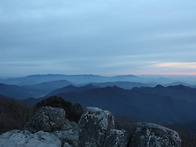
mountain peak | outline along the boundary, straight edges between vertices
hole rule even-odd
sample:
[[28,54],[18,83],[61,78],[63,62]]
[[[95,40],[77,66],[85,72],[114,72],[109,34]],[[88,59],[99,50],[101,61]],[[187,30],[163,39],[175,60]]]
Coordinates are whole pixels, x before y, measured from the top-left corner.
[[154,87],[156,88],[163,88],[165,87],[161,85],[157,85],[157,86]]

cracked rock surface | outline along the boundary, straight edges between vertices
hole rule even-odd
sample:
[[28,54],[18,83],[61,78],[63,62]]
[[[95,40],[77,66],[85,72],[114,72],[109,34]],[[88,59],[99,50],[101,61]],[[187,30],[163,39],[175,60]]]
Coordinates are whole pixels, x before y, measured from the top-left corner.
[[65,111],[61,108],[57,108],[51,107],[45,106],[47,107],[42,107],[33,117],[25,126],[25,130],[29,130],[28,131],[33,133],[41,130],[46,132],[50,132],[56,130],[60,130],[64,125],[67,121],[65,117]]
[[137,123],[132,127],[130,135],[126,130],[119,130],[115,129],[115,122],[114,117],[111,112],[103,110],[99,108],[93,107],[88,107],[81,117],[79,124],[68,120],[67,121],[64,109],[60,108],[50,107],[46,106],[41,108],[32,118],[26,125],[23,131],[15,130],[10,131],[0,135],[0,147],[40,147],[181,147],[181,140],[177,132],[159,125],[150,123]]
[[144,123],[138,122],[140,123],[136,123],[132,129],[132,131],[131,135],[132,135],[131,139],[131,143],[130,147],[180,147],[181,145],[181,141],[180,137],[178,133],[172,130],[162,126],[156,124],[150,123]]
[[116,130],[114,124],[114,118],[111,112],[102,110],[98,108],[92,107],[87,107],[86,111],[81,117],[79,124],[80,131],[79,132],[79,139],[78,146],[81,147],[125,147],[128,141],[127,134],[128,133],[124,130]]

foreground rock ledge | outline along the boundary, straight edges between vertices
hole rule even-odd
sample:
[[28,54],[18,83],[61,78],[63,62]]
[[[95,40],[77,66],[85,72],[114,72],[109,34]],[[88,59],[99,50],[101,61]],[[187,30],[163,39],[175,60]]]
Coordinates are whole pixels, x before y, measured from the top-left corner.
[[126,131],[124,130],[115,130],[114,118],[110,111],[104,111],[98,108],[91,107],[87,107],[86,111],[81,117],[79,124],[80,131],[79,132],[79,139],[78,146],[81,147],[126,147],[128,140],[128,136]]
[[15,130],[10,131],[0,135],[0,147],[20,147],[18,146],[27,147],[91,147],[167,147],[180,147],[181,141],[178,133],[174,131],[159,125],[148,123],[136,123],[132,129],[131,134],[129,134],[124,130],[119,130],[115,129],[115,123],[114,118],[111,112],[102,110],[98,108],[92,107],[87,107],[86,111],[83,114],[78,124],[77,124],[66,119],[65,113],[64,109],[51,107],[43,107],[38,111],[32,119],[26,125],[23,131]]
[[181,141],[180,137],[178,133],[172,130],[162,126],[156,124],[148,123],[144,123],[141,122],[137,123],[133,126],[131,136],[131,143],[130,147],[180,147],[181,145]]
[[61,142],[59,138],[55,135],[47,132],[40,131],[33,134],[28,131],[24,131],[14,130],[5,133],[0,136],[0,146],[3,147],[38,147],[59,147],[61,146]]

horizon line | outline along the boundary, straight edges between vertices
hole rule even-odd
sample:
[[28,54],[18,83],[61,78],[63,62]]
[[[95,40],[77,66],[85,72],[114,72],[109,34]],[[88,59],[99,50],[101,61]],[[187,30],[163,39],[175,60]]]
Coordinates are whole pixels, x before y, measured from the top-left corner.
[[48,75],[65,75],[69,76],[70,74],[70,76],[85,75],[103,76],[126,76],[130,75],[135,76],[196,76],[196,72],[188,73],[130,73],[126,72],[128,73],[101,73],[97,74],[91,73],[72,74],[58,73],[52,73],[36,74],[31,74],[25,75],[27,74],[23,75],[24,74],[18,75],[9,75],[11,76],[7,75],[6,76],[4,75],[0,75],[1,78],[6,77],[4,78],[9,77],[25,77],[32,76],[41,75],[39,76]]

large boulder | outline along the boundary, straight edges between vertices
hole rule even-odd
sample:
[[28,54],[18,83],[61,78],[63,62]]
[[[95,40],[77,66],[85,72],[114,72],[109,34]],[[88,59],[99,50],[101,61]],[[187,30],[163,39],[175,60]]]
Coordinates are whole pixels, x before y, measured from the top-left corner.
[[83,109],[81,105],[77,103],[73,105],[69,102],[60,97],[54,96],[52,96],[48,98],[43,100],[35,105],[34,108],[35,111],[39,110],[40,108],[48,106],[52,107],[63,108],[65,110],[66,114],[66,118],[70,121],[75,121],[77,124],[80,118],[83,113]]
[[140,123],[137,123],[133,126],[131,134],[130,147],[180,147],[181,145],[181,140],[178,133],[172,130],[162,126],[156,124],[148,123],[144,123],[138,122]]
[[67,124],[63,126],[62,129],[63,130],[58,130],[54,132],[53,133],[63,142],[61,143],[69,144],[66,146],[70,145],[72,147],[76,147],[78,145],[79,133],[78,134],[79,130],[78,125],[74,122],[68,122],[70,123],[65,123]]
[[47,107],[42,107],[33,117],[30,121],[26,124],[24,129],[32,133],[34,133],[40,131],[50,132],[50,134],[52,134],[58,137],[62,142],[63,143],[68,144],[74,147],[76,147],[78,142],[79,135],[78,134],[79,128],[78,130],[78,125],[74,122],[72,122],[66,119],[65,116],[65,112],[63,108],[59,108],[51,107],[45,106]]
[[24,131],[14,130],[5,133],[0,136],[0,146],[3,147],[38,147],[59,147],[61,146],[61,142],[59,138],[55,135],[47,132],[40,131],[33,134],[28,131]]
[[103,146],[106,147],[126,147],[128,142],[128,136],[127,131],[123,130],[111,129],[106,135],[106,137],[104,141],[105,141]]
[[48,107],[47,105],[46,107],[42,107],[33,117],[25,126],[25,130],[27,130],[33,133],[41,130],[47,132],[51,132],[57,130],[59,130],[68,122],[65,117],[65,113],[64,109],[60,108]]
[[80,131],[79,132],[79,139],[78,146],[81,147],[125,147],[128,141],[127,140],[127,135],[126,131],[122,130],[115,130],[114,118],[111,112],[102,110],[98,108],[92,107],[87,107],[86,111],[81,117],[79,124]]

